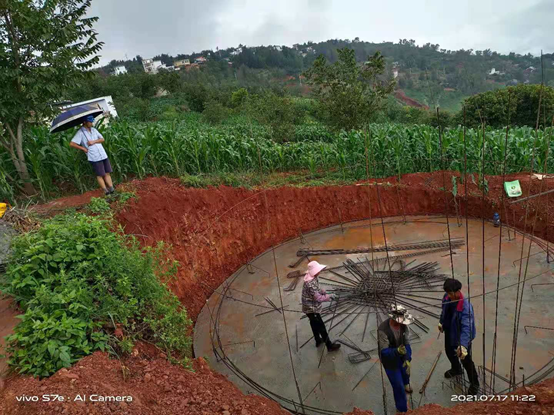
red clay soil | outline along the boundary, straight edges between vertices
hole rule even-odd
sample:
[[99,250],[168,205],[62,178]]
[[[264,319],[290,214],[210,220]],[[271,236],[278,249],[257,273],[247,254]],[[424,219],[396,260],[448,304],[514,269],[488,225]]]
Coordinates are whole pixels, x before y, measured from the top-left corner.
[[[460,176],[456,171],[404,175],[398,187],[396,178],[378,180],[379,185],[363,183],[347,186],[248,190],[225,187],[205,189],[184,188],[177,179],[153,178],[129,183],[139,198],[130,201],[116,217],[127,233],[136,235],[145,246],[164,241],[172,245],[172,254],[181,264],[176,280],[171,287],[195,320],[206,300],[222,282],[246,262],[272,246],[310,231],[348,221],[368,218],[371,206],[371,216],[426,215],[443,215],[448,205],[449,214],[455,216],[457,206],[461,215],[465,214],[464,186],[459,184],[456,202],[451,192],[452,184],[451,176]],[[106,355],[98,353],[81,361],[68,371],[40,382],[29,378],[17,378],[9,382],[0,397],[0,413],[49,413],[47,404],[17,404],[14,397],[24,393],[28,395],[56,392],[58,385],[68,395],[73,380],[73,393],[126,394],[137,398],[130,413],[217,413],[222,412],[241,413],[244,407],[251,413],[284,413],[271,401],[258,397],[244,397],[230,382],[207,368],[202,360],[195,361],[201,368],[194,374],[170,364],[163,359],[138,356],[122,359],[131,372],[125,382],[120,362],[108,360]],[[504,222],[546,239],[554,241],[552,233],[552,217],[548,217],[547,196],[532,199],[526,212],[526,203],[501,205],[502,181],[501,177],[487,177],[489,191],[484,199],[478,186],[468,181],[468,216],[491,218],[496,210],[502,215]],[[507,180],[519,179],[526,197],[531,181],[531,195],[554,188],[554,182],[549,183],[521,174],[507,177]],[[79,206],[75,202],[86,203],[94,193],[56,201],[42,207],[42,211]],[[75,406],[72,413],[84,413],[91,408],[106,413],[120,411],[118,404],[89,405],[85,407]],[[465,414],[472,405],[468,404],[456,409],[447,409],[431,406],[428,410]],[[546,404],[551,412],[554,405],[551,399]],[[147,382],[146,368],[153,368]],[[208,385],[216,381],[220,391]],[[207,402],[203,408],[195,402]],[[520,406],[504,404],[510,409]],[[550,381],[547,390],[554,390]]]
[[[439,172],[404,175],[399,186],[389,186],[385,183],[396,183],[396,178],[380,180],[379,192],[381,203],[377,203],[377,186],[363,184],[348,186],[297,188],[289,187],[257,191],[224,187],[216,189],[196,189],[184,188],[177,179],[151,178],[135,184],[138,200],[129,204],[117,217],[127,233],[137,235],[145,245],[154,245],[160,240],[172,244],[174,257],[181,265],[177,279],[172,288],[195,320],[206,300],[225,279],[248,261],[271,247],[306,232],[337,224],[340,217],[344,222],[368,218],[371,197],[371,217],[426,214],[430,215],[443,214],[448,203],[450,215],[455,215],[456,209],[452,193],[439,190],[443,185],[443,174]],[[502,178],[492,176],[487,178],[489,190],[485,200],[476,184],[468,183],[468,216],[491,219],[496,211],[507,217],[508,224],[531,232],[534,223],[536,235],[546,239],[546,197],[532,199],[525,222],[525,203],[501,206]],[[463,197],[465,189],[459,184],[457,202],[460,214],[465,214]],[[532,195],[546,189],[545,182],[534,179],[532,183]],[[526,196],[529,182],[529,175],[513,175],[509,179],[519,178]],[[445,189],[452,190],[451,176],[460,174],[455,172],[444,172]],[[551,231],[547,238],[554,241]],[[554,181],[550,180],[550,188],[554,188]],[[537,213],[537,222],[532,221]]]
[[395,98],[396,98],[401,101],[405,104],[409,106],[420,108],[429,109],[429,107],[423,104],[422,104],[416,100],[407,96],[403,90],[396,90],[394,94]]
[[[236,414],[283,415],[288,413],[273,401],[254,395],[245,395],[224,376],[211,370],[203,359],[194,359],[194,372],[171,364],[154,348],[139,344],[131,356],[121,361],[108,358],[106,353],[97,352],[81,360],[69,370],[63,369],[51,377],[42,381],[28,377],[19,377],[12,381],[0,397],[0,414],[9,414],[18,415],[59,413],[66,414],[145,414],[159,415],[190,414]],[[41,402],[18,402],[16,397],[38,396]],[[123,402],[115,402],[107,400],[114,396],[122,397]],[[64,397],[65,402],[55,401],[53,395],[58,395]],[[42,402],[45,395],[50,395],[51,402]],[[79,394],[85,401],[75,400]],[[128,401],[128,395],[133,400]]]

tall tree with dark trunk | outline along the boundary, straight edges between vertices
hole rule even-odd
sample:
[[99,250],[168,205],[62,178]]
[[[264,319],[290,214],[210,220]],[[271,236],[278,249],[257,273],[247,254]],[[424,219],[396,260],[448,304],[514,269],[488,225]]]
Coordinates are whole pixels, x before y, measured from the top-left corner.
[[64,91],[79,84],[90,74],[89,69],[99,61],[97,55],[103,44],[97,41],[97,34],[93,27],[97,17],[85,17],[92,0],[0,0],[0,145],[8,152],[25,190],[26,194],[34,194],[35,190],[25,160],[24,131],[29,124],[40,122],[55,114],[55,109],[51,104],[63,97]]

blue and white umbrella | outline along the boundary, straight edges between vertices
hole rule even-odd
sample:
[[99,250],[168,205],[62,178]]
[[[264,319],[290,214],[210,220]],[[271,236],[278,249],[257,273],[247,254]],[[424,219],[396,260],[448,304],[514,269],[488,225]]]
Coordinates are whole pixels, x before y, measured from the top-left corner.
[[90,115],[95,116],[102,114],[103,110],[99,106],[93,105],[83,105],[76,107],[72,108],[61,114],[54,119],[51,126],[50,133],[55,133],[63,131],[79,125],[83,123],[86,117]]

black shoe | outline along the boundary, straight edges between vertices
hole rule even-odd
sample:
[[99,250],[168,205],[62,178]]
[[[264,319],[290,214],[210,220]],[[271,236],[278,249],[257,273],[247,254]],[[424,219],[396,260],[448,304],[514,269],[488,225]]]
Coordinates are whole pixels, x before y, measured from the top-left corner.
[[316,340],[316,347],[318,347],[322,345],[324,343],[323,340]]
[[451,369],[444,373],[444,377],[448,379],[458,376],[462,375],[462,372],[455,372]]
[[328,351],[331,352],[336,351],[340,349],[341,345],[337,343],[332,343],[332,344],[327,346]]
[[470,395],[477,395],[479,391],[479,386],[478,384],[476,385],[471,385],[469,386],[467,394]]
[[107,194],[111,194],[115,193],[115,186],[110,187],[112,188],[108,188],[107,192],[109,193]]

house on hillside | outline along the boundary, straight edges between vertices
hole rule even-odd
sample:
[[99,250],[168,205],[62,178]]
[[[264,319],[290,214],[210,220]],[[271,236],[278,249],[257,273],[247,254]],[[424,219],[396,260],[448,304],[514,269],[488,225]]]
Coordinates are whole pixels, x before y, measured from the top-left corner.
[[195,59],[195,63],[199,64],[203,64],[207,62],[207,59],[205,57],[201,56],[202,57],[199,57]]
[[182,66],[183,67],[188,66],[192,63],[190,63],[190,59],[180,59],[182,60],[178,60],[174,61],[174,66],[176,70],[180,70]]
[[127,70],[125,66],[121,65],[114,68],[114,75],[119,75],[126,74],[127,72]]
[[142,62],[143,68],[146,73],[153,73],[154,69],[153,63],[153,59],[145,58],[141,60],[143,61]]
[[392,71],[393,75],[394,76],[392,77],[396,79],[399,75],[399,62],[393,62]]
[[496,75],[503,75],[506,73],[504,72],[498,71],[494,68],[491,68],[490,72],[487,74],[491,76]]
[[150,58],[146,58],[142,60],[143,67],[145,72],[149,74],[157,74],[160,69],[169,69],[159,60],[154,60]]

